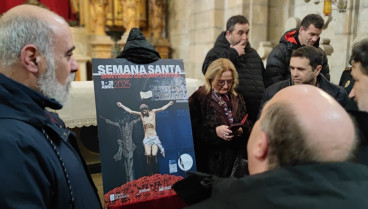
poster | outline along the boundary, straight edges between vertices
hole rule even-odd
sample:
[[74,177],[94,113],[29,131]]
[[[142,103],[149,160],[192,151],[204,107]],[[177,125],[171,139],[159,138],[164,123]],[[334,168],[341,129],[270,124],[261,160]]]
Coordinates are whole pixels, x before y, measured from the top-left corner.
[[196,171],[194,152],[184,68],[182,60],[161,59],[153,63],[142,65],[132,63],[125,59],[92,59],[96,106],[103,184],[106,205],[128,204],[174,194],[171,185],[186,176],[186,171]]

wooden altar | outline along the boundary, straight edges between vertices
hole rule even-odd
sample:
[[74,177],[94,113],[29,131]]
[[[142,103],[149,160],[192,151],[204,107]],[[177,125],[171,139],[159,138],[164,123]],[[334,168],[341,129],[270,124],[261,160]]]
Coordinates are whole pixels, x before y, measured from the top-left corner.
[[84,31],[83,35],[80,34],[74,35],[76,44],[82,42],[83,44],[87,44],[87,47],[82,47],[82,50],[77,51],[76,55],[80,55],[81,57],[102,58],[111,58],[111,47],[115,44],[105,31],[111,27],[125,27],[125,32],[118,43],[121,47],[123,49],[128,35],[131,28],[138,28],[142,31],[149,43],[153,45],[159,53],[161,58],[165,59],[169,58],[169,49],[170,45],[168,39],[164,37],[165,17],[165,9],[163,0],[70,0],[73,6],[73,10],[79,15],[79,29]]

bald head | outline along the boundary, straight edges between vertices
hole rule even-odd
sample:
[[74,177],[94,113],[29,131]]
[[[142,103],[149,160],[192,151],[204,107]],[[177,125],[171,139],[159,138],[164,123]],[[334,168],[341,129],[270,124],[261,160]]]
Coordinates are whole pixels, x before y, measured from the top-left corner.
[[38,53],[51,56],[54,43],[58,39],[56,35],[62,33],[64,36],[67,31],[71,34],[68,25],[63,18],[52,12],[43,8],[31,5],[21,5],[15,7],[4,13],[0,20],[0,69],[1,71],[19,61],[21,54],[23,48],[28,45],[31,44],[35,46]]
[[21,5],[14,7],[6,12],[3,16],[2,18],[7,19],[15,17],[15,16],[20,17],[33,17],[48,22],[50,27],[62,26],[63,25],[67,24],[63,18],[53,12],[43,8],[37,6],[29,5]]
[[316,87],[303,85],[287,88],[280,91],[270,103],[282,103],[289,104],[290,109],[299,125],[305,135],[305,144],[312,152],[314,154],[317,161],[327,161],[331,162],[336,161],[344,161],[349,158],[352,149],[354,145],[355,133],[353,123],[346,111],[330,95]]
[[69,26],[63,18],[52,12],[37,6],[26,5],[22,5],[13,8],[6,12],[0,20],[0,72],[6,76],[32,89],[41,93],[47,97],[52,98],[61,103],[65,102],[68,96],[70,83],[74,78],[74,74],[78,69],[78,65],[73,56],[74,44],[71,31]]
[[[336,162],[345,161],[350,158],[355,147],[355,131],[352,121],[344,109],[328,94],[316,87],[309,85],[295,85],[281,90],[264,106],[262,113],[253,130],[248,145],[248,156],[250,173],[257,173],[279,167],[309,163],[314,162]],[[259,151],[259,147],[264,148]]]

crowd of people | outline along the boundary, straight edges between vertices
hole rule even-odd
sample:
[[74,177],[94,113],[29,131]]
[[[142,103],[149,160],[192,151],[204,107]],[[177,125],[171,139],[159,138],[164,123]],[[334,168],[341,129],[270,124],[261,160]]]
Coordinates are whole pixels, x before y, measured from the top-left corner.
[[[366,126],[368,122],[368,39],[362,40],[354,45],[350,59],[351,75],[355,82],[350,92],[329,82],[330,75],[326,54],[318,47],[324,21],[320,15],[310,14],[303,19],[300,27],[284,32],[279,43],[270,54],[265,68],[259,55],[248,42],[249,21],[242,15],[232,16],[227,22],[225,31],[220,33],[213,47],[206,55],[202,70],[206,83],[190,96],[189,101],[197,170],[210,175],[213,182],[205,184],[211,191],[209,197],[199,200],[188,208],[358,208],[368,208],[367,194],[368,190],[368,134]],[[3,169],[0,176],[0,208],[102,208],[95,186],[77,146],[75,134],[68,130],[61,119],[48,109],[60,109],[68,97],[70,84],[78,68],[77,63],[73,56],[74,45],[71,31],[63,18],[48,10],[30,5],[21,5],[11,9],[0,18],[0,165]],[[154,128],[145,130],[144,142],[148,165],[155,165],[158,151],[164,156],[164,152]],[[146,105],[140,112],[131,110],[118,101],[117,106],[132,114],[139,115],[143,124],[152,123],[144,118],[143,114],[152,115],[169,107],[172,102],[159,109],[150,110]],[[357,110],[344,109],[348,103],[348,94],[357,103]],[[180,196],[186,195],[177,191]]]

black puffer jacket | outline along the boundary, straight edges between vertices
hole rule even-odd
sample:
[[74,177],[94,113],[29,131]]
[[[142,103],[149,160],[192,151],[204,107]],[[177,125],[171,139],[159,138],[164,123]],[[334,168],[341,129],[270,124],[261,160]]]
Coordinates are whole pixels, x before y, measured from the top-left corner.
[[[290,76],[289,65],[292,51],[301,47],[305,45],[300,45],[298,40],[297,40],[299,28],[295,28],[284,33],[280,40],[279,44],[275,47],[273,49],[269,55],[267,59],[266,72],[265,71],[264,83],[266,88],[271,85],[280,81],[287,80]],[[330,80],[328,61],[326,54],[321,50],[324,54],[323,57],[323,61],[321,73],[329,80]],[[318,48],[319,46],[319,38],[314,46]]]
[[[326,92],[332,96],[338,102],[344,107],[348,104],[349,99],[345,89],[330,82],[321,74],[319,74],[317,78],[317,87],[318,87]],[[290,78],[287,80],[281,81],[272,85],[266,89],[265,93],[262,99],[261,105],[263,105],[261,107],[269,100],[279,91],[282,89],[287,87],[293,85],[293,83]]]
[[208,52],[205,59],[203,64],[202,69],[204,75],[209,65],[215,60],[219,58],[227,58],[231,60],[235,66],[239,75],[239,84],[236,91],[243,96],[249,115],[249,119],[253,122],[256,120],[258,113],[260,102],[262,98],[265,88],[263,82],[264,67],[261,59],[257,52],[248,43],[245,49],[245,55],[239,56],[236,50],[232,48],[230,48],[230,44],[227,40],[225,36],[225,32],[222,32],[218,37],[213,48]]
[[244,209],[312,209],[345,209],[349,208],[360,209],[364,209],[368,208],[368,201],[367,197],[368,189],[368,167],[363,165],[347,162],[343,163],[320,163],[281,168],[258,174],[245,177],[240,179],[230,178],[215,178],[212,187],[211,197],[203,201],[186,208],[187,209]]

